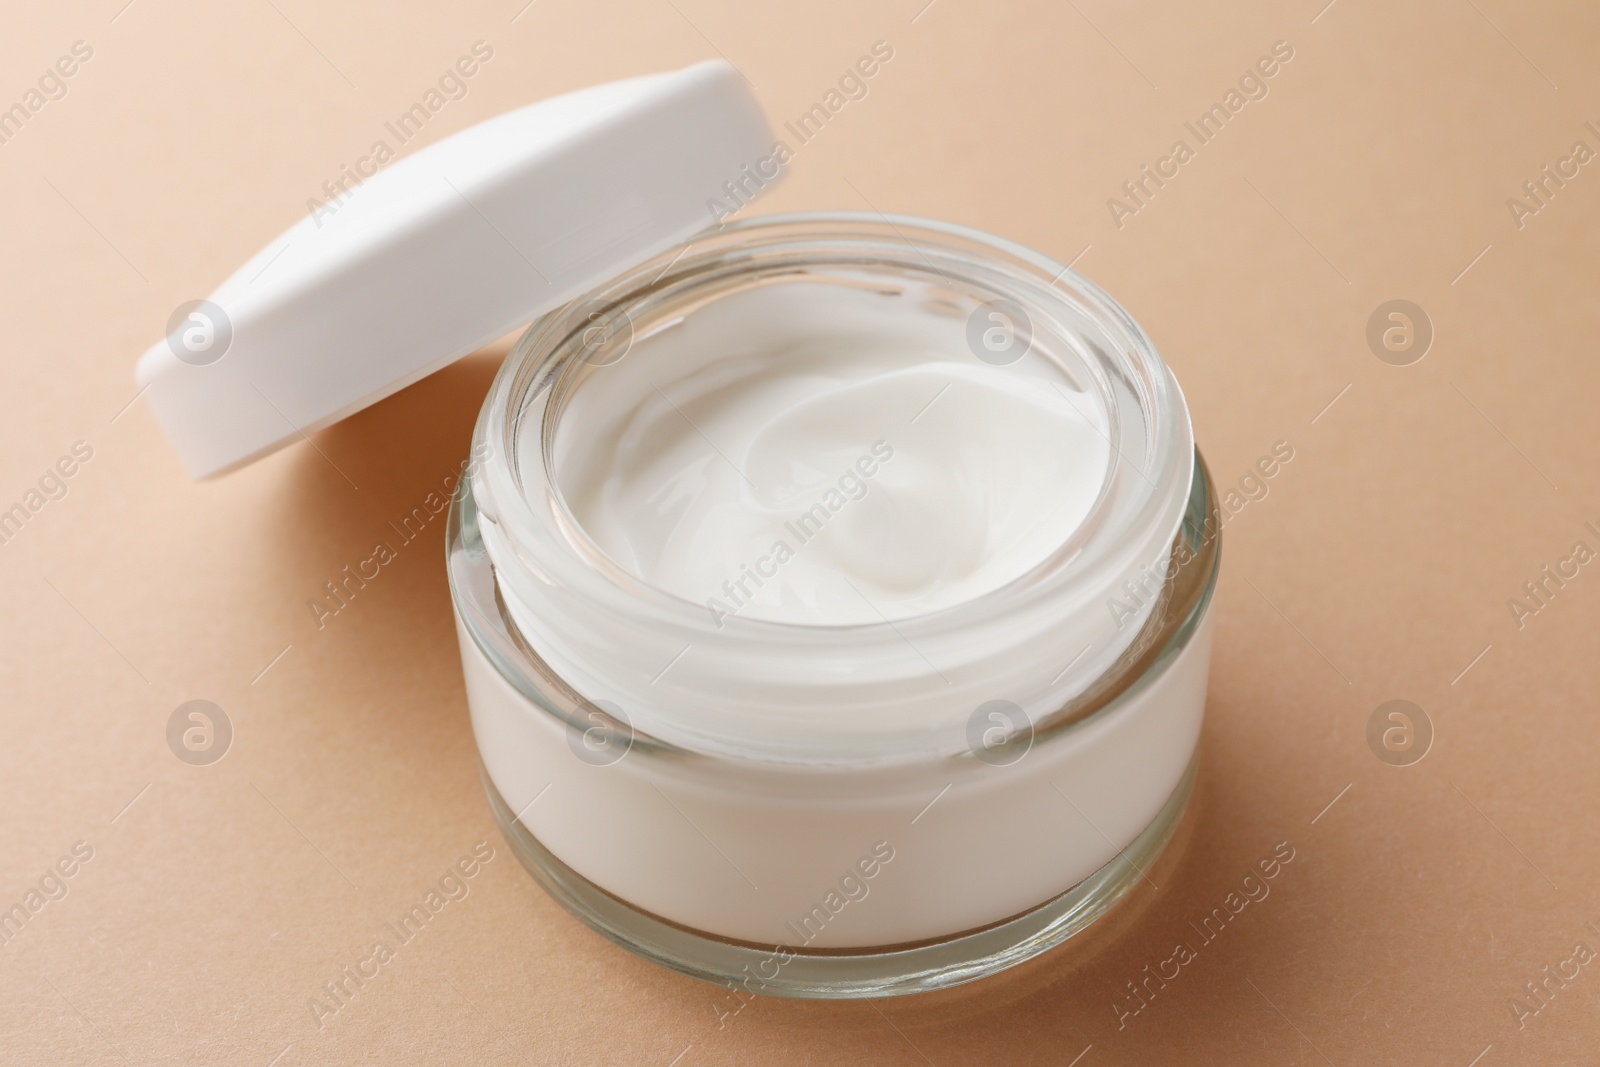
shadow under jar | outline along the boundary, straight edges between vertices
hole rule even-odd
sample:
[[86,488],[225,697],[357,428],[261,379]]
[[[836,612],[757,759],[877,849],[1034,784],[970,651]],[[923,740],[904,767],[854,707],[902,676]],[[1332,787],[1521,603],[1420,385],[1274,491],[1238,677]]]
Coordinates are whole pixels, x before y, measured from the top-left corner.
[[[1143,331],[1107,294],[1065,267],[1020,245],[951,224],[877,215],[805,214],[734,223],[660,255],[533,323],[498,374],[475,430],[472,462],[453,503],[446,549],[472,719],[492,809],[515,852],[546,889],[591,927],[630,950],[686,974],[776,996],[867,998],[941,988],[997,972],[1068,939],[1109,910],[1166,845],[1191,793],[1210,654],[1209,604],[1219,564],[1217,512],[1180,390]],[[730,550],[705,528],[748,533],[750,552]]]

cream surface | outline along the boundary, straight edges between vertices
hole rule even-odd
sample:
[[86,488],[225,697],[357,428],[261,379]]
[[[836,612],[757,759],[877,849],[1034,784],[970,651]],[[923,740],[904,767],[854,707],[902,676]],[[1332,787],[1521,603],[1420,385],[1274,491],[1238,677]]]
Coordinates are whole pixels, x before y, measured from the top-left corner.
[[[854,624],[906,618],[968,601],[1025,574],[1068,539],[1089,514],[1106,476],[1110,452],[1104,411],[1052,363],[1032,354],[1009,366],[992,366],[965,351],[903,334],[863,335],[840,329],[755,352],[746,344],[709,358],[693,331],[674,327],[640,339],[623,363],[604,369],[577,391],[585,411],[562,424],[583,426],[582,442],[569,442],[559,477],[569,508],[592,539],[619,564],[657,587],[705,606],[718,623],[732,616],[809,624]],[[761,291],[728,312],[735,318],[761,317]],[[629,363],[656,369],[646,383],[617,374]]]

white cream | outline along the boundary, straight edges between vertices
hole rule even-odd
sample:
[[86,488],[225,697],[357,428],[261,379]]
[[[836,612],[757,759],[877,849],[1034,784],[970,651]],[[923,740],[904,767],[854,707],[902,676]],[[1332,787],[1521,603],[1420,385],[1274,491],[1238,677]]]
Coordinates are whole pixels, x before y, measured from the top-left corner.
[[[1089,512],[1105,476],[1110,450],[1103,412],[1056,370],[1039,360],[1001,367],[898,339],[843,336],[776,351],[743,353],[708,361],[680,378],[651,377],[652,389],[627,406],[585,412],[583,440],[562,480],[568,506],[586,531],[617,563],[660,588],[705,606],[715,619],[731,615],[797,623],[839,625],[901,619],[962,603],[1025,574],[1068,539]],[[669,329],[640,341],[626,359],[676,366],[673,354],[656,350],[695,343],[685,330]],[[747,314],[771,302],[771,290],[757,290]],[[609,375],[603,372],[583,388],[605,390]]]

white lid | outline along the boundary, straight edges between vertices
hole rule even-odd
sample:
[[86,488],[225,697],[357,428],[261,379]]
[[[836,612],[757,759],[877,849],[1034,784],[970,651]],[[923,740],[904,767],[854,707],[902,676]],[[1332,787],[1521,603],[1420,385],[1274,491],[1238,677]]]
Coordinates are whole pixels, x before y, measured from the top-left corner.
[[191,477],[201,478],[230,470],[367,406],[715,223],[730,180],[746,200],[760,190],[743,169],[770,154],[773,138],[758,105],[731,64],[711,60],[677,71],[597,86],[534,104],[490,119],[385,167],[325,209],[293,226],[236,272],[204,302],[178,309],[166,338],[142,355],[136,373],[155,415]]

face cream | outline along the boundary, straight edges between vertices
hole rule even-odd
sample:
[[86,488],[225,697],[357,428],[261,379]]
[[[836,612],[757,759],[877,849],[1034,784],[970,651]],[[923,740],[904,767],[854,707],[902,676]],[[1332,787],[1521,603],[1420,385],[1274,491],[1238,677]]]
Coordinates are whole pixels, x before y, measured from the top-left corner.
[[829,280],[787,281],[733,292],[635,342],[629,360],[613,364],[574,394],[555,441],[557,484],[580,526],[611,559],[649,584],[705,606],[715,619],[739,617],[816,625],[865,624],[932,613],[997,589],[1037,566],[1081,526],[1098,496],[1111,453],[1105,411],[1063,369],[1035,351],[1001,368],[974,359],[955,323],[927,314],[951,298],[905,278],[893,292]]
[[741,981],[760,970],[758,991],[811,996],[880,995],[935,987],[996,970],[1071,935],[1117,899],[1162,845],[1185,801],[1204,700],[1216,542],[1205,534],[1210,501],[1180,392],[1137,325],[1090,283],[1025,248],[947,224],[859,215],[808,215],[737,223],[645,264],[533,325],[500,372],[477,428],[475,449],[486,457],[458,498],[449,551],[473,717],[493,804],[522,859],[575,911],[612,938],[689,974]]
[[930,990],[991,974],[1068,939],[1115,905],[1169,841],[1192,785],[1210,652],[1209,604],[1220,556],[1211,490],[1180,390],[1139,325],[1093,283],[1031,249],[952,224],[871,214],[725,219],[777,178],[786,159],[736,70],[715,62],[581,91],[498,116],[397,161],[364,183],[332,215],[293,226],[212,294],[175,312],[171,336],[140,359],[139,385],[191,475],[215,476],[329,424],[531,320],[487,396],[452,507],[446,549],[469,705],[490,806],[517,855],[544,887],[588,925],[632,951],[687,974],[776,995],[855,998]]

